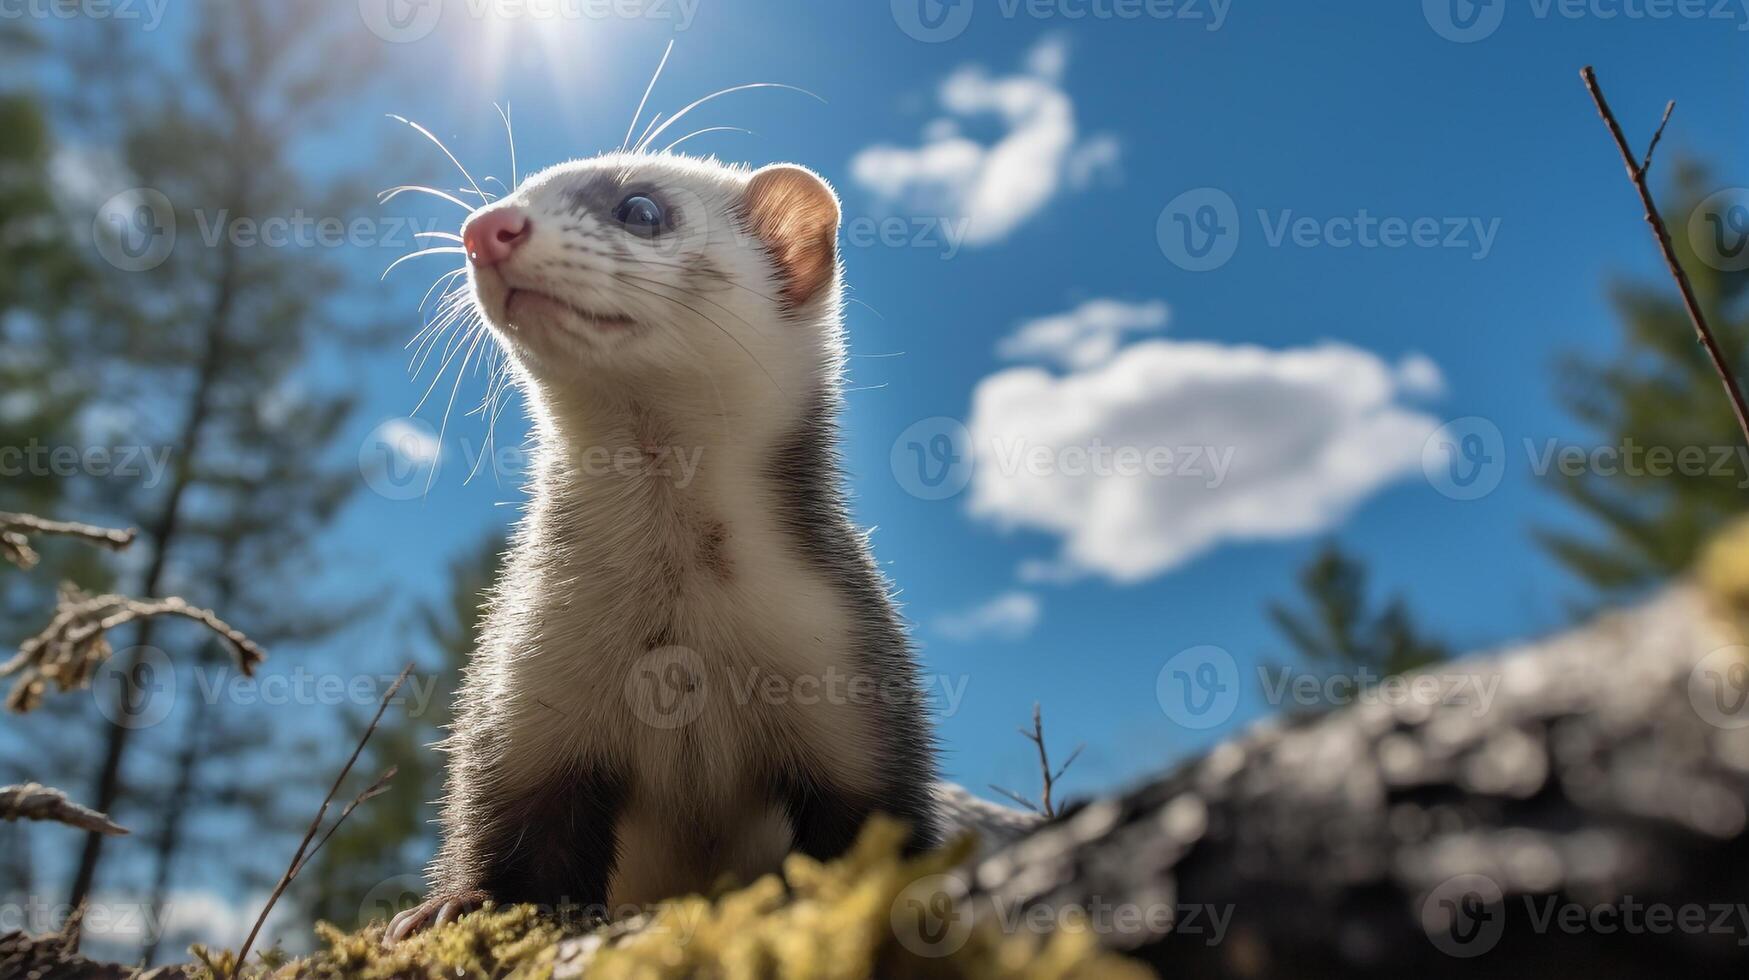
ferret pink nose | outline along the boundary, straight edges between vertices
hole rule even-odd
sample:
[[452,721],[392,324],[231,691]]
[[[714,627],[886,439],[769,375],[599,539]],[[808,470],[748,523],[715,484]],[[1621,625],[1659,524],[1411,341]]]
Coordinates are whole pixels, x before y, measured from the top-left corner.
[[470,261],[477,266],[488,267],[503,263],[529,236],[531,223],[523,211],[514,207],[502,207],[478,215],[469,221],[463,231],[464,248]]

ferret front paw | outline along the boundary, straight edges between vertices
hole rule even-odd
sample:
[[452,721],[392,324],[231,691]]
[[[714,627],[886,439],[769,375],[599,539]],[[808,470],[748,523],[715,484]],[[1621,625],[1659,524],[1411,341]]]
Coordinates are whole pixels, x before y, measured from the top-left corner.
[[492,898],[487,892],[477,889],[447,892],[434,895],[415,907],[402,911],[392,919],[384,935],[383,942],[385,946],[392,946],[422,930],[447,924],[480,907]]

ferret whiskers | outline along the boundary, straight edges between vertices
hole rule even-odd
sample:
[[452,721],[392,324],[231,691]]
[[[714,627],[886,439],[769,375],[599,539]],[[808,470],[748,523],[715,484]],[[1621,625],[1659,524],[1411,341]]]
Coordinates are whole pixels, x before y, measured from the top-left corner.
[[670,40],[659,63],[648,84],[638,104],[621,145],[620,150],[625,150],[630,142],[632,131],[636,128],[638,120],[641,116],[649,97],[661,74],[674,47],[674,41]]
[[715,99],[732,93],[754,89],[771,88],[784,89],[800,93],[816,99],[824,104],[826,100],[814,93],[798,87],[780,83],[761,82],[743,84],[722,89],[696,100],[688,105],[643,137],[633,152],[641,152],[671,126],[695,109]]
[[395,119],[411,127],[435,144],[457,168],[479,196],[483,199],[487,199],[487,195],[480,189],[479,184],[442,141],[423,126],[410,120],[405,117],[390,113],[391,118]]

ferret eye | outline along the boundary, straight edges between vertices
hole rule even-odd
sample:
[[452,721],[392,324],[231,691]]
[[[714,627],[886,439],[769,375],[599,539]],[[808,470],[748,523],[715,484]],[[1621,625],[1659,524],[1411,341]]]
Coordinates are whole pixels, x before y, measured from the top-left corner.
[[648,196],[642,195],[632,195],[623,200],[614,210],[614,218],[632,232],[651,238],[660,230],[663,223],[664,213],[660,205]]

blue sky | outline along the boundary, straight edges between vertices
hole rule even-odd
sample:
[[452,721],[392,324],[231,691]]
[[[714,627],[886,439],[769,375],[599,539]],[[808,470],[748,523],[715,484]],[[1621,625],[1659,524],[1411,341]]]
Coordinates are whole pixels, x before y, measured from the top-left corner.
[[[1609,349],[1616,339],[1603,291],[1608,276],[1661,271],[1629,187],[1577,76],[1594,63],[1624,123],[1642,144],[1668,98],[1680,104],[1660,156],[1710,162],[1719,188],[1742,185],[1748,19],[1609,17],[1619,4],[1480,6],[1479,38],[1460,44],[1444,2],[1336,5],[1264,0],[1162,5],[961,0],[940,40],[919,39],[916,2],[667,2],[634,19],[581,16],[595,5],[561,4],[553,17],[467,0],[443,0],[388,43],[389,83],[362,94],[307,148],[313,169],[350,165],[362,147],[411,171],[382,173],[382,186],[447,171],[440,153],[385,116],[400,113],[432,128],[473,172],[508,177],[505,135],[493,102],[511,104],[522,172],[617,146],[665,44],[676,45],[645,116],[740,82],[777,81],[816,92],[826,103],[775,89],[736,94],[699,109],[687,122],[753,129],[698,137],[688,148],[754,164],[800,161],[832,180],[861,239],[845,241],[854,352],[845,445],[857,510],[916,627],[926,672],[954,693],[939,722],[948,773],[970,785],[1034,789],[1037,763],[1013,730],[1041,700],[1053,746],[1088,745],[1067,786],[1072,793],[1111,789],[1268,713],[1252,668],[1290,658],[1261,615],[1324,536],[1333,535],[1371,564],[1379,591],[1404,594],[1428,626],[1460,647],[1482,647],[1560,624],[1572,587],[1527,538],[1532,526],[1568,519],[1529,468],[1523,441],[1587,442],[1551,399],[1550,366],[1558,351]],[[432,492],[412,500],[363,491],[333,531],[335,591],[392,586],[400,604],[438,593],[449,558],[516,514],[515,476],[462,478],[484,428],[456,410]],[[1126,445],[1223,448],[1239,454],[1230,483],[1155,492],[1157,476],[1102,481],[1001,473],[945,417],[977,441],[998,433],[1057,448],[1093,437]],[[1475,500],[1455,500],[1424,474],[1423,446],[1437,425],[1478,416],[1499,432],[1505,460],[1498,488]],[[372,454],[372,428],[408,414],[429,378],[409,380],[404,353],[388,351],[319,365],[367,394],[352,444]],[[1238,701],[1192,725],[1162,705],[1176,654],[1210,645],[1230,655]],[[947,433],[976,460],[963,493],[937,500],[895,466],[916,434]],[[1174,205],[1199,229],[1207,202],[1230,203],[1231,258],[1204,272],[1173,247]],[[1361,214],[1459,229],[1455,247],[1338,247]],[[368,300],[402,312],[411,337],[424,287],[454,261],[451,255],[404,264]],[[1054,324],[1093,345],[1011,341],[1028,323],[1080,311]],[[403,196],[380,213],[453,223],[460,211]],[[385,667],[402,652],[389,616],[360,645]],[[367,279],[407,247],[355,249]],[[381,5],[335,4],[361,32]],[[514,445],[523,429],[518,406],[499,423],[499,442]],[[443,398],[420,415],[438,424]]]

